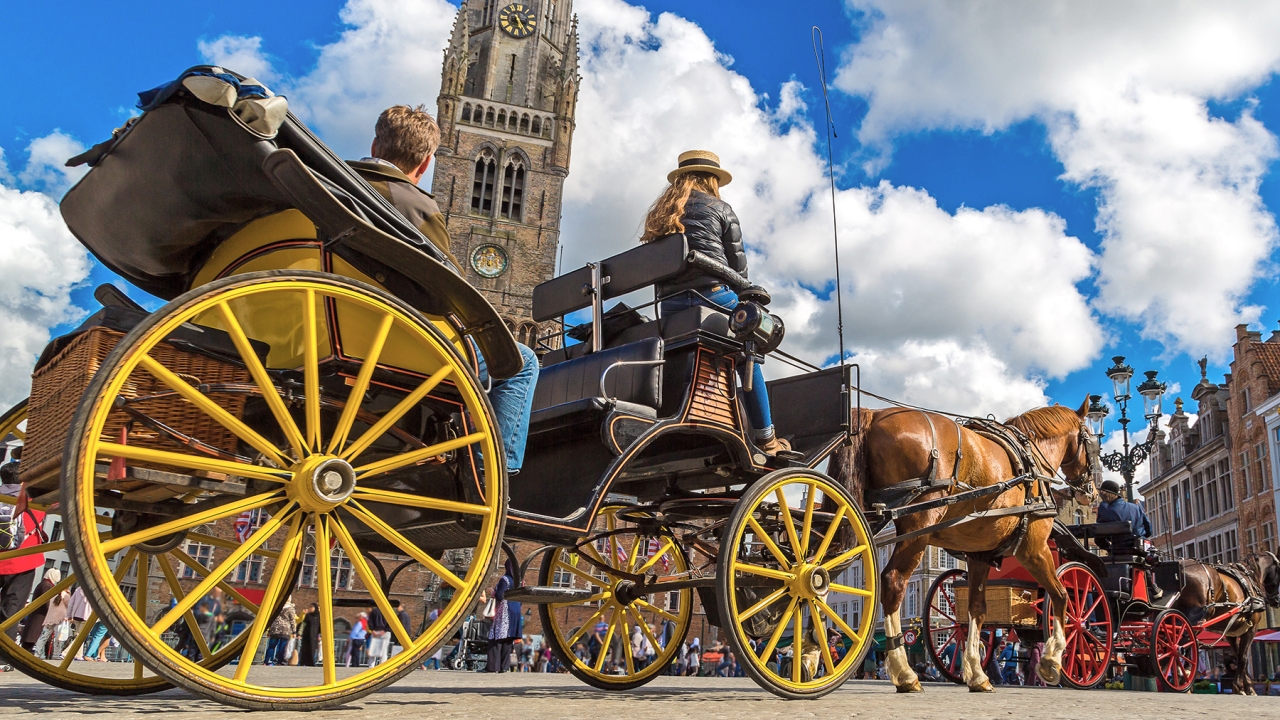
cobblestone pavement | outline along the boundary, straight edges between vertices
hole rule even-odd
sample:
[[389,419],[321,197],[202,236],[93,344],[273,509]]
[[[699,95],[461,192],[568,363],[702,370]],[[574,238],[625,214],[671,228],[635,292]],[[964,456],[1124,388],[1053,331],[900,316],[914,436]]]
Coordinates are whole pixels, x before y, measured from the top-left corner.
[[[558,718],[646,720],[746,718],[907,718],[959,720],[982,718],[1159,718],[1280,718],[1280,697],[1243,697],[1000,687],[995,695],[971,694],[959,686],[931,684],[919,695],[897,695],[886,681],[852,681],[822,700],[788,702],[776,698],[745,679],[661,678],[640,689],[619,694],[595,690],[566,675],[524,674],[490,675],[445,671],[418,671],[395,685],[340,708],[308,714],[306,718],[404,718],[529,719]],[[54,717],[75,717],[82,714],[165,714],[167,720],[193,720],[220,716],[230,709],[177,690],[133,698],[90,697],[52,688],[15,672],[0,676],[0,717],[39,713]],[[258,713],[254,718],[293,715],[288,713]],[[279,668],[272,672],[297,673],[297,668]]]

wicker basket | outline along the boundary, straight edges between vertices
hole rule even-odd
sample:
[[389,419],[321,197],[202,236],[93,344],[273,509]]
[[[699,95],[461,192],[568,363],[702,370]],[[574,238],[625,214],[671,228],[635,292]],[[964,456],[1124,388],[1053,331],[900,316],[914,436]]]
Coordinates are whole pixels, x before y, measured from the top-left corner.
[[[1005,626],[1035,626],[1040,622],[1035,606],[1038,594],[1033,588],[1007,585],[988,585],[986,590],[987,612],[985,620],[986,624]],[[968,586],[958,585],[954,588],[957,622],[969,623],[968,604]]]
[[[56,472],[59,467],[72,420],[83,393],[107,356],[123,337],[123,333],[103,327],[95,327],[75,338],[52,359],[33,374],[21,479],[28,482],[37,482]],[[178,431],[223,449],[234,449],[237,441],[230,432],[180,397],[171,394],[155,401],[139,403],[136,407],[148,416]],[[252,382],[248,372],[242,368],[201,354],[179,349],[167,343],[160,343],[150,351],[150,356],[171,371],[197,384],[244,383]],[[135,370],[120,394],[130,398],[168,391],[167,387],[145,370]],[[179,447],[144,425],[135,422],[128,435],[128,444],[174,451]],[[237,418],[242,415],[246,396],[242,394],[215,394],[210,398]],[[114,411],[108,419],[103,438],[118,442],[124,425],[130,418],[123,411]]]

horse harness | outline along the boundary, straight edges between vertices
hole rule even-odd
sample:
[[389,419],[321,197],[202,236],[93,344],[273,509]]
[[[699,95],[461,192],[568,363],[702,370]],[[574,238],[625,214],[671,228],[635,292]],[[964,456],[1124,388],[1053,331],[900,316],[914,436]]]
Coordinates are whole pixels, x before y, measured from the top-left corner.
[[[1016,554],[1025,539],[1030,520],[1057,516],[1057,506],[1048,490],[1048,464],[1030,438],[1018,429],[990,419],[969,418],[962,422],[956,421],[957,446],[951,478],[938,478],[939,455],[936,430],[928,413],[922,412],[930,428],[932,443],[927,474],[923,476],[871,491],[872,515],[878,515],[877,531],[898,517],[1000,494],[1020,484],[1027,488],[1023,505],[977,511],[891,538],[895,544],[980,519],[1015,515],[1021,518],[1016,530],[992,551],[960,553],[966,560],[975,560],[999,567],[1002,559]],[[963,427],[999,445],[1009,457],[1014,473],[1013,478],[992,485],[975,488],[959,480],[959,472],[963,456]],[[942,489],[947,491],[947,496],[922,503],[914,503],[921,496]]]

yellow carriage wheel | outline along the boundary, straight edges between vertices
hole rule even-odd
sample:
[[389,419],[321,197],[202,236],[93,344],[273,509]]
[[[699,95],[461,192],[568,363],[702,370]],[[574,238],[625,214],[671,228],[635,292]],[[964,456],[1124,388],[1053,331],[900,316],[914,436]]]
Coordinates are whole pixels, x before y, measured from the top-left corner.
[[[501,540],[507,493],[502,448],[490,407],[472,371],[438,330],[413,308],[381,290],[342,277],[312,272],[266,271],[229,277],[192,290],[153,314],[121,340],[85,390],[69,435],[61,483],[70,558],[107,629],[133,654],[167,680],[209,698],[248,709],[321,709],[360,697],[405,676],[456,630],[480,591]],[[261,608],[273,608],[294,589],[297,564],[311,570],[320,626],[316,667],[270,668],[253,664],[273,615],[245,607],[244,640],[233,664],[220,671],[196,664],[160,638],[243,564],[267,551],[279,555],[263,572]],[[152,608],[143,591],[129,598],[113,577],[112,558],[129,546],[158,542],[212,523],[230,522],[261,509],[227,557],[216,560],[196,586]],[[182,507],[157,521],[105,538],[96,531],[95,493],[113,493],[112,481],[98,467],[122,459],[128,465],[214,481],[179,497]],[[160,345],[177,331],[224,332],[250,380],[244,383],[255,402],[239,416],[228,411],[218,387],[171,371],[155,358],[173,356]],[[369,607],[379,608],[402,651],[372,668],[339,668],[334,634],[335,592],[359,588]],[[454,591],[434,622],[401,623],[365,554],[408,555],[430,575],[419,580]],[[151,397],[179,397],[188,404],[181,426],[207,435],[169,444],[122,443],[112,428],[143,380],[164,386]],[[441,544],[471,551],[470,567],[457,573],[438,561]],[[421,375],[382,364],[381,357],[412,358]],[[360,324],[345,335],[337,318]],[[221,493],[219,482],[239,485],[237,492]],[[435,538],[430,553],[414,539]]]
[[[130,696],[160,691],[172,687],[171,683],[147,669],[141,664],[101,663],[88,659],[79,661],[74,658],[90,641],[92,631],[98,620],[96,612],[92,612],[63,647],[61,659],[39,657],[13,638],[17,626],[43,605],[38,597],[0,622],[0,653],[19,671],[43,682],[71,691],[97,695]],[[150,567],[159,569],[159,562],[169,562],[171,567],[192,567],[191,575],[206,570],[177,548],[162,552],[153,552],[156,548],[145,546],[125,548],[118,554],[114,577],[122,579],[127,575],[138,576],[141,562],[148,561]],[[194,632],[190,635],[195,650],[202,653],[198,661],[205,667],[221,667],[236,656],[243,637],[217,652],[210,652],[202,632]],[[24,441],[27,404],[25,400],[0,417],[0,439],[12,435]],[[50,541],[0,552],[0,561],[61,551],[66,547],[66,540],[50,539]],[[190,531],[185,538],[196,543],[230,545],[225,539]],[[72,573],[61,580],[49,594],[75,587],[76,575]],[[110,535],[111,518],[107,512],[97,512],[100,532]],[[184,571],[180,570],[165,579],[176,591],[181,592],[177,574]],[[195,626],[195,617],[189,612],[182,618],[189,631]],[[15,504],[17,497],[0,495],[0,503]],[[44,507],[35,507],[39,511],[54,512]],[[224,584],[225,588],[238,595],[234,590]],[[98,643],[107,642],[104,635]]]
[[[667,670],[674,661],[691,624],[693,589],[647,594],[638,593],[634,576],[686,578],[689,566],[683,549],[674,537],[659,533],[656,527],[634,522],[643,519],[618,506],[607,506],[598,513],[594,531],[602,535],[597,541],[583,545],[579,550],[567,548],[547,552],[541,565],[540,584],[592,590],[590,598],[569,603],[540,604],[539,608],[542,625],[559,660],[577,678],[599,689],[627,690],[643,685]],[[639,660],[632,653],[633,644],[643,649],[652,649],[652,657]]]
[[758,684],[785,699],[818,698],[836,689],[857,669],[870,646],[878,587],[877,557],[870,530],[848,491],[821,473],[802,468],[777,471],[757,480],[737,503],[725,529],[718,559],[718,603],[721,617],[740,664]]

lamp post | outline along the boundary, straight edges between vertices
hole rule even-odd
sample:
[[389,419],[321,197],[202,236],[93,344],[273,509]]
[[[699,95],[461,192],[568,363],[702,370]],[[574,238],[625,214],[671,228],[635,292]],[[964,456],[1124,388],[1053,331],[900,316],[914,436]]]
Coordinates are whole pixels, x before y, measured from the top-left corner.
[[[1143,400],[1145,417],[1149,423],[1149,432],[1146,440],[1131,447],[1127,427],[1131,420],[1126,413],[1130,396],[1130,381],[1133,375],[1133,368],[1124,364],[1124,356],[1115,356],[1113,360],[1113,366],[1105,370],[1106,374],[1113,384],[1113,396],[1120,413],[1119,422],[1122,429],[1123,449],[1102,455],[1100,459],[1105,467],[1122,475],[1126,484],[1126,496],[1129,501],[1134,501],[1134,490],[1133,479],[1136,468],[1147,459],[1155,447],[1158,421],[1162,414],[1162,399],[1167,386],[1156,379],[1157,371],[1146,371],[1144,381],[1136,387]],[[1110,410],[1101,403],[1101,396],[1092,394],[1086,418],[1091,430],[1101,441],[1104,431],[1105,419]]]

